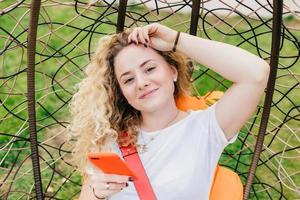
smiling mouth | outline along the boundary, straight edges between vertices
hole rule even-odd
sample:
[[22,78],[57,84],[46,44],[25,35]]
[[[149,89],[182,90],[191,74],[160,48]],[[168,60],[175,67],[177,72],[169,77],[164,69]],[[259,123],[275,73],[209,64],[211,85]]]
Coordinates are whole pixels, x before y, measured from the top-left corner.
[[143,99],[147,97],[149,95],[153,93],[158,90],[158,88],[153,90],[152,90],[146,94],[141,96],[140,98],[139,96],[139,99]]

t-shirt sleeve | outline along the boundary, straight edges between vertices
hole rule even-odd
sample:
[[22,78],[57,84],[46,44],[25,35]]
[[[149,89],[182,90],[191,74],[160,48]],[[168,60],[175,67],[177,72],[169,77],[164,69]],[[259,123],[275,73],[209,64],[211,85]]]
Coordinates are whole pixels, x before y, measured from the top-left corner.
[[215,107],[216,109],[217,101],[216,103],[204,110],[201,110],[195,111],[195,114],[194,123],[192,127],[196,130],[197,130],[197,135],[199,136],[199,140],[200,144],[206,143],[206,145],[208,145],[209,152],[216,154],[221,154],[224,149],[228,144],[233,143],[235,142],[238,136],[238,131],[232,138],[228,140],[225,136],[224,132],[220,126],[216,118]]
[[232,138],[228,140],[225,136],[225,134],[221,127],[220,126],[216,118],[216,114],[215,110],[217,103],[217,102],[211,106],[204,111],[207,116],[208,122],[208,133],[210,134],[210,138],[215,141],[216,144],[219,145],[220,148],[225,148],[228,144],[233,143],[235,142],[238,136],[238,131]]
[[229,140],[225,138],[225,134],[220,126],[217,121],[215,111],[216,103],[204,110],[194,111],[194,115],[192,123],[190,126],[196,132],[192,132],[195,134],[194,141],[195,139],[198,145],[197,153],[205,160],[206,169],[212,180],[214,171],[217,164],[224,149],[228,144],[236,141],[238,134],[237,132],[234,137]]

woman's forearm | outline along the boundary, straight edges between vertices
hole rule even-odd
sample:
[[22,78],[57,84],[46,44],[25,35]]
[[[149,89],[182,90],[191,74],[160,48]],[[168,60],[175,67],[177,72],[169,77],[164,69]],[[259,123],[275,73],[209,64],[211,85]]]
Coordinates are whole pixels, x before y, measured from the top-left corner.
[[235,46],[219,42],[201,38],[185,33],[181,33],[178,42],[177,47],[177,51],[181,52],[190,58],[206,66],[221,75],[225,78],[231,81],[236,83],[257,81],[261,81],[265,80],[267,75],[269,71],[269,66],[267,62],[255,55]]

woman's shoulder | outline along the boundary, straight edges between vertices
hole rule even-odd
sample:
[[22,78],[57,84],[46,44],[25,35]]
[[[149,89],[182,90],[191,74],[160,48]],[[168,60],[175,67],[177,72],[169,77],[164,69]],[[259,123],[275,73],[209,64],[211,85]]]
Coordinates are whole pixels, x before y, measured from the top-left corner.
[[215,104],[212,105],[204,109],[198,110],[189,110],[188,109],[189,115],[186,126],[190,129],[199,131],[200,130],[207,131],[211,130],[208,128],[214,126],[215,114]]
[[193,110],[188,110],[187,112],[191,115],[190,119],[197,119],[195,120],[203,119],[201,120],[205,119],[211,115],[214,114],[215,110],[216,103],[208,107],[203,109]]

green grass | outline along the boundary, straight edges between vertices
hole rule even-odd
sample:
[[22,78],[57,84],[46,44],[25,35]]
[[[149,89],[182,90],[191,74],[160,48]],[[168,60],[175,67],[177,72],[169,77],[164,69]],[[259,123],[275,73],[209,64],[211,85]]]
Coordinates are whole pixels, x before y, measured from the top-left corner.
[[[74,87],[84,75],[82,71],[89,61],[87,54],[90,43],[92,51],[97,44],[97,40],[103,35],[115,32],[115,27],[108,23],[116,23],[117,17],[113,8],[105,12],[112,13],[101,20],[107,22],[102,24],[91,20],[100,16],[106,10],[99,7],[87,10],[79,8],[80,18],[75,11],[74,6],[62,6],[46,7],[41,10],[39,23],[58,22],[54,24],[48,24],[40,25],[38,31],[37,51],[40,55],[36,55],[36,98],[38,103],[36,109],[38,136],[39,141],[43,142],[48,151],[40,147],[42,176],[44,191],[53,176],[50,166],[66,177],[70,177],[71,181],[64,182],[61,176],[55,174],[47,191],[51,194],[59,189],[56,198],[67,199],[80,190],[79,184],[81,179],[78,173],[72,174],[73,168],[61,160],[58,150],[54,147],[59,147],[63,140],[63,133],[58,136],[54,137],[62,128],[50,115],[62,122],[67,121],[69,116],[67,102],[75,91]],[[24,159],[30,155],[30,145],[28,141],[29,133],[27,124],[26,73],[24,72],[19,75],[11,78],[1,79],[0,99],[6,107],[0,106],[0,132],[19,136],[24,139],[7,146],[5,151],[0,151],[0,159],[4,158],[7,149],[11,148],[1,167],[0,173],[1,181],[8,174],[13,162],[17,163],[13,170],[21,169],[13,180],[15,170],[7,178],[13,181],[12,190],[24,191],[34,195],[31,159],[29,158],[23,163]],[[25,69],[27,61],[26,50],[21,44],[26,46],[27,30],[29,19],[28,8],[21,7],[8,14],[0,17],[1,22],[0,26],[4,28],[18,39],[19,43],[12,43],[7,51],[0,58],[0,77],[9,76]],[[268,54],[262,51],[270,52],[271,46],[271,33],[259,35],[257,43],[262,50],[257,50],[253,45],[256,41],[252,39],[245,43],[241,43],[244,39],[252,36],[253,32],[244,33],[240,36],[225,36],[206,24],[207,32],[199,31],[196,35],[207,38],[206,34],[212,39],[239,46],[268,60]],[[253,151],[258,128],[254,127],[246,142],[247,146],[242,147],[242,142],[238,141],[226,148],[225,152],[233,156],[234,160],[224,154],[219,162],[234,169],[237,164],[236,160],[241,149],[243,154],[237,167],[237,171],[241,174],[241,178],[244,183],[252,156],[247,154]],[[281,129],[269,149],[275,152],[280,152],[286,147],[283,142],[288,140],[288,145],[299,146],[299,130],[297,133],[295,128],[300,126],[297,120],[290,120]],[[279,167],[280,163],[289,175],[296,172],[300,167],[299,153],[289,151],[283,154],[288,157],[298,156],[298,158],[275,158],[267,160],[273,153],[264,150],[261,157],[262,161],[268,160],[268,166],[277,173],[282,173]],[[210,70],[208,74],[214,76],[218,81],[222,81],[223,86],[205,75],[195,81],[194,86],[198,93],[202,95],[211,90],[218,90],[225,91],[232,83]],[[165,19],[162,23],[180,31],[188,32],[190,16],[183,14],[177,14],[169,18]],[[269,134],[265,138],[265,145],[268,145],[272,138],[272,134],[277,133],[273,130],[285,116],[274,106],[271,111],[268,127]],[[260,181],[279,187],[275,176],[267,167],[259,166],[256,174]],[[284,76],[276,81],[276,88],[282,92],[287,92],[291,86],[298,81],[290,76]],[[249,29],[249,24],[237,17],[232,17],[226,20],[231,25],[236,24],[236,30],[240,32]],[[296,55],[300,51],[290,42],[285,42],[281,50],[281,55]],[[151,22],[166,18],[170,14],[166,12],[160,12],[159,17],[154,13],[145,14],[145,18]],[[295,104],[299,106],[300,93],[299,86],[287,95]],[[288,199],[296,199],[300,196],[283,185],[284,196]],[[243,140],[246,136],[254,118],[253,116],[240,132],[239,139]],[[293,105],[286,99],[277,105],[286,112]],[[228,25],[221,23],[215,27],[224,32],[235,33]],[[300,22],[289,16],[284,21],[286,25],[300,26]],[[13,137],[0,134],[0,146],[6,144]],[[279,59],[282,66],[289,66],[296,58]],[[1,50],[10,43],[9,39],[0,36],[0,46]],[[289,70],[295,74],[300,74],[299,60]],[[269,31],[264,25],[254,30],[257,35]],[[8,199],[26,199],[19,193],[11,193]],[[295,175],[290,177],[298,188],[300,185],[300,176]],[[193,76],[201,74],[207,67],[199,65]],[[138,13],[147,13],[143,7],[127,9]],[[278,70],[277,77],[291,73],[287,70]],[[7,1],[0,3],[0,10],[13,3]],[[273,98],[274,103],[283,96],[276,91]],[[267,199],[266,192],[258,192],[259,199]],[[127,17],[125,26],[131,26],[134,21]],[[217,19],[213,17],[206,18],[211,23],[216,25]],[[255,20],[249,20],[252,27],[258,26],[259,22]],[[263,189],[263,185],[256,184],[252,186],[258,191]],[[300,31],[291,30],[296,38],[300,38]],[[0,195],[8,189],[8,183],[6,186],[0,188]],[[277,193],[269,189],[274,199],[279,198]],[[286,177],[282,183],[293,187]],[[136,19],[141,16],[131,12],[132,19]],[[261,113],[257,116],[256,125],[258,126],[261,118]],[[16,19],[20,19],[24,16],[20,21],[20,25],[16,26]],[[11,110],[19,119],[6,111]],[[72,45],[64,46],[72,39]],[[91,37],[90,31],[98,32]],[[256,199],[251,192],[250,199]],[[86,30],[80,33],[77,28]],[[1,29],[0,35],[6,35]],[[289,88],[281,87],[288,84]],[[293,135],[290,129],[295,129]],[[58,107],[63,108],[55,112]],[[140,22],[135,25],[144,25]],[[11,92],[15,95],[6,95]],[[294,111],[291,116],[298,113]],[[46,59],[50,56],[54,57],[50,59]],[[263,105],[263,97],[260,104]],[[67,23],[66,27],[61,25]],[[254,184],[259,180],[255,179]],[[286,176],[283,172],[282,176]]]

